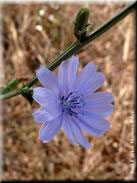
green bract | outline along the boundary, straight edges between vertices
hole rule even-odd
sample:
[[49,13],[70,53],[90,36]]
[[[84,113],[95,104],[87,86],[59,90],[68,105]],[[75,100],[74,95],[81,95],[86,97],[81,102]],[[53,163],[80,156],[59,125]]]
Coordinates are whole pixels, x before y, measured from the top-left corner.
[[86,33],[86,30],[88,25],[89,11],[87,8],[81,8],[77,14],[74,24],[75,25],[74,28],[74,33],[77,38],[81,41],[84,35],[85,37]]

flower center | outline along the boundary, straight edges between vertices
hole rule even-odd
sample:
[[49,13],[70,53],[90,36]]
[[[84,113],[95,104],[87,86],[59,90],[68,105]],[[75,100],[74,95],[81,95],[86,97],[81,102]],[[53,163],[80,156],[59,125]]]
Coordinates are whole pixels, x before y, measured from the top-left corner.
[[62,103],[63,112],[67,113],[72,116],[72,115],[77,116],[77,115],[81,108],[84,108],[86,104],[84,100],[84,99],[83,95],[79,95],[78,92],[70,92],[67,97],[63,96],[62,99],[61,97]]

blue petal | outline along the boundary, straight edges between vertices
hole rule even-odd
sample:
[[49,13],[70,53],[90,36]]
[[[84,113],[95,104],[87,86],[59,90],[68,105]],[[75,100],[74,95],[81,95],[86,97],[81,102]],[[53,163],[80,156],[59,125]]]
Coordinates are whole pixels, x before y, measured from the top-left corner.
[[52,121],[46,122],[43,124],[39,132],[39,139],[44,142],[46,143],[51,140],[53,139],[53,138],[59,130],[61,128],[62,124],[62,115],[59,116],[59,117]]
[[63,120],[63,124],[64,132],[72,144],[78,144],[78,142],[77,142],[73,133],[72,130],[70,123],[74,123],[73,122],[69,115],[65,114],[64,113]]
[[40,104],[41,106],[45,106],[45,108],[43,108],[45,111],[45,119],[49,120],[47,121],[55,119],[62,111],[61,110],[61,104],[59,98],[55,97],[55,95],[49,90],[45,88],[39,87],[35,88],[33,90],[33,96],[34,100]]
[[33,112],[32,115],[34,119],[36,122],[41,124],[42,123],[46,122],[45,113],[45,109],[43,107]]
[[107,103],[108,104],[113,102],[113,98],[111,93],[109,92],[98,92],[94,93],[90,93],[86,95],[84,93],[84,97],[88,103],[88,99],[91,103],[96,104],[94,103],[99,104]]
[[79,125],[77,125],[79,124],[75,122],[73,118],[73,123],[70,123],[72,130],[73,133],[78,143],[82,145],[83,147],[87,148],[91,147],[91,143],[90,145],[88,142],[84,137],[81,130],[80,129]]
[[88,77],[92,77],[90,76],[96,73],[96,65],[94,64],[87,64],[82,70],[80,73],[80,80],[84,80],[81,82],[83,82],[88,79],[90,78]]
[[83,112],[83,114],[79,114],[78,117],[80,127],[84,129],[89,133],[94,136],[99,136],[103,134],[103,133],[107,131],[110,126],[110,124],[107,120],[92,112]]
[[48,121],[51,121],[57,118],[60,114],[60,112],[57,112],[56,110],[56,113],[52,107],[53,111],[49,110],[48,112],[48,107],[41,107],[41,108],[33,112],[32,115],[35,121],[40,124]]
[[113,100],[112,94],[108,92],[96,92],[98,93],[93,93],[86,96],[84,96],[86,104],[85,108],[83,109],[86,111],[90,111],[102,116],[103,117],[105,117],[111,114],[112,114],[113,110],[113,105],[111,104]]
[[87,107],[83,110],[86,111],[90,111],[95,113],[103,117],[107,117],[107,116],[112,114],[113,110],[113,105],[111,104],[94,104],[90,103],[92,104],[89,103],[85,106]]
[[93,77],[88,80],[90,81],[87,81],[86,85],[87,83],[87,87],[85,89],[85,95],[87,93],[94,92],[102,86],[105,80],[105,77],[102,73],[98,72],[96,74],[95,73]]
[[58,95],[58,97],[50,90],[46,88],[41,87],[37,87],[33,89],[33,97],[35,101],[41,105],[58,104],[60,102],[59,97]]
[[80,77],[75,81],[73,86],[73,90],[79,91],[81,93],[85,94],[90,93],[95,91],[99,88],[100,88],[103,83],[105,79],[104,75],[102,73],[96,72],[96,66],[93,64],[87,64],[85,68],[81,71]]
[[85,82],[87,82],[92,75],[94,75],[95,72],[96,74],[96,66],[93,64],[87,64],[84,68],[80,73],[80,77],[76,79],[73,86],[73,90],[78,90],[85,86]]
[[86,132],[95,137],[100,136],[104,133],[104,131],[97,129],[93,127],[87,123],[86,123],[83,121],[76,119],[79,121],[77,122],[81,129],[85,130]]
[[60,87],[61,91],[62,89],[62,94],[65,95],[67,95],[71,89],[72,86],[77,76],[77,71],[79,62],[79,58],[75,56],[73,56],[67,60],[63,62],[62,63],[59,68],[59,72],[58,79]]
[[103,135],[104,131],[97,129],[92,127],[86,123],[79,121],[79,125],[81,129],[85,130],[86,132],[95,137],[97,137]]
[[45,87],[50,89],[56,93],[58,93],[59,89],[57,76],[54,75],[48,68],[44,66],[40,66],[40,68],[36,70],[36,75],[41,84]]

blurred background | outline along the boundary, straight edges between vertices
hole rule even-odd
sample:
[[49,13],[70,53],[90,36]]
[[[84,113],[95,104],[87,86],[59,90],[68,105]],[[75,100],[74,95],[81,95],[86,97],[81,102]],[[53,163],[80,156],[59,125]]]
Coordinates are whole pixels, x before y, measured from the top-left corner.
[[[112,128],[101,137],[95,138],[87,135],[88,140],[93,144],[93,149],[87,149],[77,146],[71,145],[65,136],[63,131],[60,131],[50,143],[44,144],[38,140],[38,133],[40,126],[34,122],[32,115],[32,111],[39,106],[34,103],[31,105],[21,96],[14,97],[3,102],[3,179],[49,179],[104,179],[127,179],[131,178],[131,150],[133,150],[133,144],[130,143],[132,126],[131,123],[132,112],[134,108],[134,83],[135,63],[134,52],[135,52],[134,13],[133,12],[115,26],[87,46],[77,54],[80,58],[80,70],[86,63],[92,63],[97,64],[97,68],[105,75],[107,79],[103,86],[103,90],[112,92],[114,98],[115,108],[114,112],[109,118]],[[36,68],[41,64],[48,64],[65,48],[75,39],[73,32],[73,22],[77,11],[82,7],[86,7],[90,9],[90,18],[89,23],[92,23],[92,30],[94,30],[105,21],[109,19],[118,12],[126,5],[122,3],[96,4],[81,3],[79,4],[61,4],[50,3],[46,4],[2,4],[3,52],[3,64],[5,75],[5,83],[10,80],[16,77],[21,79],[23,84],[33,77]]]

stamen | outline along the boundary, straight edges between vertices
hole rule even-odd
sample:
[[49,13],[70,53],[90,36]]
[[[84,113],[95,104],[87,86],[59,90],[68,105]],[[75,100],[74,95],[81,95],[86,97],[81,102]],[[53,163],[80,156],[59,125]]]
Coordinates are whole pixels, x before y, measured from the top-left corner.
[[61,101],[62,105],[62,109],[63,107],[62,111],[66,113],[67,113],[72,116],[72,115],[77,116],[78,113],[80,109],[85,107],[85,103],[86,104],[84,100],[83,95],[78,94],[78,92],[74,91],[76,92],[70,92],[66,97],[64,96],[61,98],[62,102]]

